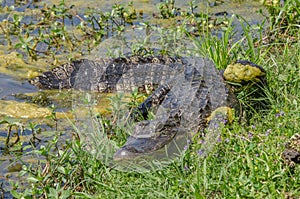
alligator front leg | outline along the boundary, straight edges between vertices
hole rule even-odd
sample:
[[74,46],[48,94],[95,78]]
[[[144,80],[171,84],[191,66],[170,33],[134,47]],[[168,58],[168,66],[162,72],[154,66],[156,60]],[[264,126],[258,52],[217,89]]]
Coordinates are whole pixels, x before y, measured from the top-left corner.
[[164,100],[166,96],[170,90],[170,85],[166,84],[165,84],[163,85],[162,85],[158,88],[142,103],[137,107],[133,109],[129,116],[130,119],[135,122],[140,120],[141,119],[147,119],[149,111],[149,109],[153,108],[161,104]]

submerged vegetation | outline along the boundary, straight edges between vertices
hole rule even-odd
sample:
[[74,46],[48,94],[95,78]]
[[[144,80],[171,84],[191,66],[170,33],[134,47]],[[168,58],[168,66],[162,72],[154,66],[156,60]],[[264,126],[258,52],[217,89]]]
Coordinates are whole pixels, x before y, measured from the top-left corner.
[[[291,168],[282,161],[281,154],[288,139],[294,134],[299,132],[300,116],[299,84],[300,80],[300,30],[299,1],[288,0],[281,4],[277,1],[265,1],[268,13],[260,24],[251,25],[240,16],[229,16],[225,13],[215,13],[199,12],[195,1],[190,1],[186,10],[176,7],[175,1],[166,0],[159,4],[158,11],[151,16],[137,10],[132,3],[126,5],[116,4],[109,10],[105,12],[90,8],[82,15],[64,1],[59,4],[30,10],[31,13],[14,11],[9,8],[2,8],[1,12],[7,11],[8,15],[0,24],[1,43],[11,51],[17,51],[26,62],[30,62],[51,57],[53,65],[90,54],[106,38],[121,36],[121,42],[126,47],[114,46],[109,50],[109,56],[123,56],[124,47],[129,49],[130,54],[150,55],[159,54],[175,56],[190,55],[199,55],[211,58],[218,68],[222,69],[235,60],[244,59],[252,61],[262,66],[267,72],[268,87],[264,89],[264,95],[257,98],[252,96],[249,90],[242,88],[238,89],[237,96],[241,104],[245,107],[248,117],[244,120],[235,119],[231,125],[224,128],[217,144],[211,153],[204,157],[201,150],[202,140],[194,139],[180,159],[165,167],[145,173],[127,172],[112,169],[87,151],[83,150],[76,127],[68,132],[73,137],[64,143],[60,140],[62,132],[57,131],[58,120],[55,106],[50,107],[48,119],[54,127],[54,136],[46,142],[41,142],[38,137],[42,130],[37,124],[30,122],[24,124],[13,118],[0,118],[0,125],[5,127],[7,134],[0,149],[9,153],[16,153],[17,159],[21,159],[22,154],[39,160],[31,164],[24,162],[18,173],[26,180],[21,183],[11,180],[11,190],[4,190],[0,184],[0,194],[9,191],[15,198],[67,198],[71,197],[88,198],[246,198],[299,198],[300,189],[300,165]],[[123,102],[120,96],[111,97],[112,105],[109,111],[112,113],[112,119],[104,119],[98,115],[101,120],[100,125],[105,126],[105,133],[117,142],[124,142],[127,135],[116,121],[120,114],[120,106],[131,108],[139,103],[144,96],[136,92]],[[138,31],[143,37],[129,38],[134,41],[124,39],[123,35],[127,30]],[[26,130],[31,137],[29,141],[20,139]],[[262,101],[268,101],[268,107],[256,108]],[[236,24],[242,27],[243,33],[239,35],[235,28]],[[49,105],[49,100],[42,99],[47,102],[44,106]]]

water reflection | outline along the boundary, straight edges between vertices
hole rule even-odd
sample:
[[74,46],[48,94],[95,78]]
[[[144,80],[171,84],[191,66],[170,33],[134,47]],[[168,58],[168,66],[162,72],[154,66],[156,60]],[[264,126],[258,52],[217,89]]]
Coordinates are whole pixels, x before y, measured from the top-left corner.
[[3,74],[0,73],[0,99],[5,100],[17,100],[14,96],[15,94],[22,93],[30,93],[37,92],[37,90],[34,86],[30,85],[27,81],[22,81],[16,80],[11,77],[7,75]]

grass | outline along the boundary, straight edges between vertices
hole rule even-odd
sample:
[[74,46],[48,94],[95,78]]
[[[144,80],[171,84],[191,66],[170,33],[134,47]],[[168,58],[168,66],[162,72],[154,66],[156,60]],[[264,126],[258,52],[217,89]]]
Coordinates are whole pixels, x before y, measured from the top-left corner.
[[[205,158],[200,155],[198,149],[201,144],[197,138],[180,159],[163,168],[144,173],[130,172],[124,172],[112,169],[83,149],[80,141],[76,139],[67,141],[63,149],[56,148],[59,137],[55,137],[47,145],[34,151],[33,156],[42,158],[41,162],[34,165],[24,165],[21,173],[26,176],[30,185],[22,193],[12,189],[11,193],[17,198],[28,198],[41,196],[45,198],[67,198],[71,197],[86,198],[199,198],[300,198],[300,165],[291,168],[284,164],[281,158],[281,153],[288,138],[299,131],[300,117],[300,91],[299,87],[300,77],[300,36],[294,33],[292,37],[297,37],[296,42],[280,39],[276,42],[265,44],[255,44],[255,38],[248,26],[244,27],[245,37],[234,43],[230,43],[233,33],[230,25],[221,39],[207,33],[203,39],[194,38],[195,51],[203,55],[211,57],[219,67],[223,67],[233,60],[244,57],[262,65],[267,71],[268,86],[265,92],[270,105],[268,109],[260,110],[253,113],[251,119],[244,122],[234,121],[232,125],[225,127],[222,131],[221,139],[210,154]],[[12,184],[16,189],[20,185]]]

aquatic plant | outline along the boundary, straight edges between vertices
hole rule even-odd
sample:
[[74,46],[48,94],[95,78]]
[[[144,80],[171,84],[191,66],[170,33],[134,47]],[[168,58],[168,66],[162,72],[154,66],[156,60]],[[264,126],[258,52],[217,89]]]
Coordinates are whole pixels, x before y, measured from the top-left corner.
[[51,6],[44,5],[44,7],[34,12],[32,10],[31,19],[29,22],[25,14],[21,12],[7,15],[7,19],[0,24],[0,29],[7,39],[7,44],[10,46],[14,45],[14,48],[23,50],[31,59],[36,60],[40,57],[45,56],[52,56],[54,65],[57,61],[56,56],[63,52],[72,52],[76,51],[82,53],[88,52],[101,41],[103,37],[123,31],[126,25],[130,25],[137,17],[134,7],[131,3],[126,6],[119,4],[115,4],[109,12],[103,12],[93,9],[88,9],[83,17],[74,10],[74,6],[67,6],[64,0],[57,5],[55,4]]

